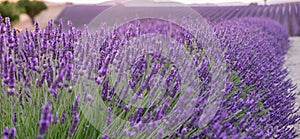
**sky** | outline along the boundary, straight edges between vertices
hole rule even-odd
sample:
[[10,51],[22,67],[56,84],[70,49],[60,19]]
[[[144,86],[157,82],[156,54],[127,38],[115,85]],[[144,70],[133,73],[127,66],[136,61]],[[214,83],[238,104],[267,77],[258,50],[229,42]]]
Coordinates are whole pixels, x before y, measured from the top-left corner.
[[[256,2],[260,4],[263,4],[264,2],[264,0],[154,0],[157,1],[172,1],[179,2],[187,4],[198,3],[198,4],[211,3],[215,4],[226,3],[243,3],[248,4],[252,2]],[[88,4],[99,3],[108,1],[110,0],[47,0],[45,1],[56,2],[60,2],[58,3],[65,2],[69,2],[81,4],[83,3]],[[267,0],[268,5],[269,4],[272,4],[288,2],[300,2],[300,0]],[[116,1],[127,1],[125,0],[113,0]]]

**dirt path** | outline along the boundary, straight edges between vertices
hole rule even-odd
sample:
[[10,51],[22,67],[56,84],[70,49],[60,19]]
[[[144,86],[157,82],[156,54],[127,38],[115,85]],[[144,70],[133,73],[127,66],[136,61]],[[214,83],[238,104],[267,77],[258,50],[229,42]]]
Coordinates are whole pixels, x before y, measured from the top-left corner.
[[[287,54],[286,57],[285,65],[283,66],[287,67],[287,68],[289,72],[288,78],[292,79],[293,83],[297,85],[297,89],[295,90],[296,96],[296,102],[295,107],[299,107],[300,105],[300,37],[290,37],[290,44],[291,48],[289,49]],[[300,123],[299,123],[295,126],[297,130],[297,132],[300,135]],[[298,135],[297,139],[300,139],[300,136],[299,137]],[[299,113],[300,115],[300,112]]]
[[300,104],[300,69],[300,37],[290,37],[290,43],[291,47],[288,51],[287,55],[286,56],[285,67],[287,67],[289,72],[289,78],[291,78],[292,79],[294,84],[298,84],[297,85],[296,93],[298,94],[297,97],[297,102]]
[[[58,16],[65,6],[66,5],[60,4],[47,4],[48,8],[48,9],[43,11],[38,15],[36,16],[35,20],[38,21],[41,28],[45,27],[50,19],[54,19],[53,20]],[[18,28],[22,30],[23,32],[27,27],[30,30],[34,29],[30,19],[28,15],[24,14],[21,14],[20,19],[20,21],[13,26]]]

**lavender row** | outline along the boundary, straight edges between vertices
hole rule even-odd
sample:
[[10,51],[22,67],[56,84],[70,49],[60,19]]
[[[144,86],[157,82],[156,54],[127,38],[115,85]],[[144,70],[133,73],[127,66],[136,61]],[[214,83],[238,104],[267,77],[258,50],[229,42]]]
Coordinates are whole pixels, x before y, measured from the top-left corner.
[[[288,31],[291,36],[296,36],[300,34],[300,22],[299,11],[300,3],[283,3],[285,4],[263,5],[265,6],[259,5],[237,6],[193,6],[192,4],[191,8],[197,12],[211,23],[216,24],[222,21],[228,20],[236,18],[251,17],[265,17],[276,21],[281,23]],[[57,18],[56,21],[60,21],[62,19],[66,23],[69,19],[73,22],[76,27],[81,27],[85,24],[88,24],[94,18],[106,9],[112,6],[104,6],[98,5],[100,6],[90,5],[76,5],[74,6],[70,6],[65,8],[62,12]],[[127,6],[131,9],[140,8],[150,8],[148,7],[133,7]],[[166,10],[174,8],[175,7],[162,7]],[[153,10],[160,7],[156,7],[151,9]],[[83,18],[83,20],[78,20]]]
[[[286,77],[288,72],[282,68],[284,56],[288,48],[288,33],[280,24],[270,20],[251,18],[239,19],[223,22],[215,26],[218,45],[214,46],[208,32],[203,34],[204,38],[197,38],[185,29],[169,22],[158,20],[144,19],[125,24],[111,31],[103,24],[94,34],[81,30],[76,30],[69,21],[66,31],[62,31],[63,25],[54,26],[52,22],[44,29],[40,29],[36,22],[34,31],[27,31],[23,34],[18,34],[16,30],[12,29],[8,18],[0,25],[1,67],[1,97],[0,101],[3,114],[0,121],[8,128],[0,127],[4,132],[2,137],[59,138],[65,137],[82,138],[135,138],[152,137],[163,138],[167,137],[176,138],[296,138],[295,128],[290,127],[298,122],[300,116],[295,114],[294,105],[295,95],[292,90],[296,87]],[[221,98],[214,101],[209,101],[216,92],[221,92]],[[225,56],[219,55],[213,47],[218,47],[225,52]],[[226,64],[225,69],[218,69],[220,61]],[[90,114],[87,108],[94,110]],[[27,128],[32,128],[27,132],[23,132]],[[160,46],[167,46],[168,51]],[[154,33],[160,36],[150,36]],[[206,123],[208,117],[212,118]],[[216,109],[216,113],[211,112]]]

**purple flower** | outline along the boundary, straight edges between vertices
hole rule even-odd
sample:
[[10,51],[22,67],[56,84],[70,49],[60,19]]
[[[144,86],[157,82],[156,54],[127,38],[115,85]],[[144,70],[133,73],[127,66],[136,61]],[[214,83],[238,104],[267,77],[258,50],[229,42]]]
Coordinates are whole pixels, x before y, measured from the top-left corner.
[[77,111],[79,106],[78,107],[80,100],[80,95],[77,95],[75,98],[75,102],[74,103],[71,107],[71,111],[73,115],[73,116],[77,115]]
[[71,128],[70,127],[68,135],[71,137],[72,137],[75,131],[77,126],[80,119],[80,117],[78,113],[77,112],[74,116],[72,122],[73,120]]
[[63,124],[65,121],[66,116],[65,111],[62,115],[61,120]]
[[3,136],[2,139],[8,139],[10,134],[9,128],[7,127],[6,126],[3,132]]
[[124,108],[127,112],[130,108],[130,105],[125,105]]
[[13,119],[14,126],[16,126],[17,121],[17,117],[16,112],[14,112]]
[[3,132],[3,136],[2,139],[14,139],[16,136],[16,128],[13,127],[10,129],[7,127],[6,126]]
[[107,134],[103,134],[101,138],[102,139],[110,139],[110,138]]
[[93,96],[89,94],[88,95],[87,93],[86,98],[88,101],[92,101],[93,100]]
[[38,131],[39,129],[39,134],[37,138],[44,138],[45,135],[52,121],[52,117],[51,108],[50,102],[47,103],[47,104],[42,107],[41,112],[41,117],[38,125],[39,125]]

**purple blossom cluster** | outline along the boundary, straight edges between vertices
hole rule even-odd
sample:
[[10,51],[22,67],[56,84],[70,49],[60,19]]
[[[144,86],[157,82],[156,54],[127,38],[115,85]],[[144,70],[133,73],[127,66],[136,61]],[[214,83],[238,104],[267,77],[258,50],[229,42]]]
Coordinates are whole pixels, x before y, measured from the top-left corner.
[[75,99],[75,101],[73,105],[71,107],[71,112],[73,116],[72,123],[72,125],[70,129],[68,134],[69,134],[70,137],[72,137],[76,129],[78,123],[80,119],[80,116],[77,111],[78,111],[78,106],[79,108],[78,104],[79,106],[80,97],[78,94]]
[[26,30],[24,34],[18,36],[16,29],[11,29],[10,21],[6,17],[5,23],[1,23],[1,58],[3,83],[7,88],[7,93],[13,95],[15,92],[15,82],[28,87],[32,86],[41,87],[46,83],[49,88],[49,92],[57,96],[57,87],[70,87],[72,75],[73,65],[72,63],[73,59],[74,44],[80,35],[80,32],[78,31],[69,24],[70,30],[66,32],[62,32],[62,24],[58,25],[58,27],[53,27],[53,23],[51,20],[45,29],[40,29],[38,23],[35,24],[35,30],[31,31]]
[[[94,36],[88,33],[84,49],[81,53],[88,53],[82,63],[88,63],[84,66],[94,70],[95,80],[101,87],[102,90],[101,95],[102,99],[108,107],[107,126],[111,125],[111,112],[115,115],[121,115],[122,119],[130,122],[129,127],[125,128],[125,133],[116,131],[112,131],[114,135],[123,134],[130,137],[135,137],[145,131],[147,135],[152,132],[158,132],[154,129],[158,128],[160,121],[166,118],[171,112],[173,118],[168,118],[168,126],[172,127],[191,117],[194,121],[199,120],[198,116],[204,114],[205,107],[211,104],[209,97],[214,92],[209,85],[212,81],[212,75],[217,69],[210,70],[210,62],[215,63],[208,57],[203,57],[200,53],[201,49],[206,48],[200,40],[196,40],[194,36],[185,29],[172,22],[161,20],[146,19],[136,20],[123,24],[112,30],[112,33],[105,34],[101,29],[106,27],[100,27],[100,31],[95,33]],[[175,42],[169,42],[165,44],[161,44],[154,38],[142,38],[149,34],[158,34],[167,37],[171,37]],[[170,52],[164,52],[159,45],[164,45],[169,46]],[[169,133],[160,128],[158,135],[164,136]],[[120,112],[120,109],[131,112],[124,113]],[[142,101],[145,101],[141,106],[137,103]],[[97,63],[94,69],[92,63]],[[88,78],[92,74],[87,72]],[[133,39],[136,37],[143,37],[139,39]],[[140,45],[135,48],[131,46]],[[110,80],[113,76],[114,81]],[[80,59],[85,56],[79,56]],[[199,76],[190,76],[195,74]],[[112,139],[117,136],[111,136]],[[201,95],[200,99],[196,98]],[[147,47],[147,49],[142,47],[143,46]],[[79,72],[82,70],[78,68]]]
[[193,138],[205,137],[212,138],[296,138],[296,128],[290,126],[296,124],[299,120],[299,116],[294,108],[295,93],[292,91],[296,88],[287,77],[288,71],[283,68],[284,56],[288,48],[288,32],[278,23],[271,20],[260,18],[243,18],[222,22],[215,26],[216,34],[220,40],[221,47],[226,48],[226,52],[225,57],[228,65],[228,69],[239,78],[231,78],[235,86],[230,85],[231,92],[227,91],[222,101],[222,106],[207,127],[204,128],[202,132],[193,136]]
[[[204,113],[205,101],[210,94],[211,89],[209,85],[211,82],[211,72],[209,71],[210,61],[205,58],[201,62],[194,62],[199,64],[198,73],[203,82],[201,91],[196,93],[203,94],[197,101],[196,108],[189,113],[193,113],[190,119],[173,134],[168,137],[199,138],[279,138],[287,137],[290,138],[296,138],[296,130],[290,126],[297,123],[299,118],[294,107],[295,94],[293,92],[294,86],[291,81],[286,79],[287,71],[283,69],[284,55],[288,48],[288,33],[280,24],[270,20],[253,18],[245,18],[228,21],[225,21],[215,26],[215,33],[220,41],[220,45],[226,52],[224,57],[227,64],[227,71],[231,71],[226,81],[226,87],[222,90],[225,96],[221,102],[221,106],[216,114],[206,127],[200,130],[200,133],[186,134],[187,132],[198,131],[199,129],[195,123],[202,121],[201,117]],[[111,35],[111,41],[106,41],[100,50],[105,54],[103,59],[113,61],[117,50],[119,46],[123,46],[130,37],[134,37],[140,34],[155,33],[164,34],[170,25],[166,24],[162,21],[157,21],[148,20],[137,22],[123,28],[121,27]],[[147,61],[144,55],[140,55],[134,65],[129,83],[132,89],[138,84],[139,78],[143,77]],[[174,30],[173,34],[168,34],[179,42],[189,44],[193,41],[193,36],[184,31],[184,29],[172,26]],[[160,113],[160,106],[150,107],[148,111],[149,115],[155,117],[147,122],[153,123],[164,116],[164,113]],[[137,108],[135,113],[130,120],[132,124],[140,124],[146,113],[142,108]],[[108,71],[107,64],[111,62],[103,61],[105,69],[100,71],[102,78]],[[191,54],[197,53],[195,47],[192,46],[188,49]],[[146,89],[145,84],[141,83],[141,87]],[[177,73],[174,68],[170,73]],[[151,114],[152,107],[155,114]],[[132,131],[130,135],[136,134]],[[140,129],[134,131],[144,131]],[[195,45],[199,48],[202,46]],[[125,36],[123,40],[121,36]],[[169,86],[168,81],[166,86]]]
[[[82,101],[92,107],[96,108],[97,104],[89,105],[99,98],[88,91],[91,83],[95,84],[102,91],[97,92],[107,107],[107,111],[101,114],[108,113],[102,122],[108,127],[112,126],[116,115],[129,123],[124,129],[125,133],[117,131],[101,133],[101,138],[113,138],[123,134],[130,137],[142,138],[141,133],[154,133],[159,138],[242,138],[246,139],[255,138],[293,138],[297,137],[296,130],[291,126],[298,122],[300,117],[296,113],[294,106],[295,95],[292,90],[296,88],[287,77],[288,72],[283,68],[284,56],[288,48],[288,32],[279,24],[270,20],[254,18],[245,18],[221,22],[214,27],[215,34],[225,55],[220,57],[211,47],[203,44],[210,43],[195,37],[185,29],[175,24],[161,20],[143,19],[124,24],[111,32],[107,32],[106,26],[102,26],[96,33],[78,31],[69,21],[67,30],[63,30],[62,24],[54,26],[51,20],[45,29],[40,29],[36,22],[34,31],[26,30],[24,34],[18,34],[16,30],[11,28],[10,20],[6,17],[5,22],[0,21],[0,49],[2,90],[10,97],[17,96],[24,110],[24,100],[31,99],[33,94],[21,90],[25,88],[42,88],[48,91],[52,103],[59,103],[64,89],[71,93],[62,95],[74,95],[74,91],[82,93],[75,96],[75,101],[69,108],[63,111],[61,123],[58,122],[58,115],[53,116],[55,108],[52,112],[50,102],[42,107],[38,124],[38,138],[44,138],[53,121],[58,125],[71,121],[69,129],[67,134],[71,137],[75,135],[78,125],[89,127],[81,129],[91,130],[90,126],[80,123],[86,118],[82,118],[79,109]],[[147,42],[145,38],[141,41],[133,39],[148,34],[157,34],[173,38],[176,43],[167,42],[169,52],[165,52],[154,45],[162,45],[155,38],[151,38],[145,49],[140,48],[134,49],[135,45]],[[217,81],[213,76],[219,71],[215,65],[216,61],[221,61],[224,57],[226,64],[225,71],[229,73],[222,81]],[[226,82],[221,88],[222,97],[217,107],[212,107],[211,96],[218,91],[217,82]],[[2,138],[12,138],[16,136],[16,130],[5,128]],[[169,133],[167,129],[159,125],[164,119],[168,125],[178,125],[174,131]],[[149,102],[144,98],[151,98],[148,107],[137,104],[141,101]],[[198,123],[204,123],[209,116],[213,118],[201,128]],[[214,60],[204,54],[213,54]],[[126,47],[137,51],[132,54]],[[215,109],[217,111],[215,115],[210,115]],[[150,49],[151,53],[142,51]],[[73,87],[79,88],[83,89],[73,90]],[[206,110],[207,106],[213,109]],[[46,98],[40,98],[43,102]],[[15,118],[17,114],[12,114]]]
[[1,16],[1,20],[0,22],[1,26],[0,30],[1,34],[0,41],[1,61],[2,81],[6,86],[7,93],[10,95],[14,95],[15,93],[15,71],[16,71],[15,67],[15,63],[13,60],[17,57],[13,56],[16,55],[18,50],[18,42],[19,40],[17,36],[17,32],[16,29],[11,29],[11,26],[9,18],[6,18],[5,20],[6,24],[3,24],[2,22],[3,20]]
[[203,138],[242,138],[246,139],[255,138],[295,138],[297,135],[295,127],[291,126],[298,122],[300,117],[295,113],[299,110],[294,108],[295,93],[292,91],[297,87],[292,84],[291,80],[286,78],[288,71],[283,68],[284,56],[288,48],[288,32],[278,23],[271,20],[260,18],[243,18],[221,22],[215,26],[215,31],[217,36],[220,40],[220,44],[222,48],[226,49],[225,57],[228,70],[233,74],[230,78],[230,82],[226,82],[227,86],[224,90],[225,95],[222,101],[221,106],[217,113],[207,126],[202,129],[200,133],[191,134],[187,136],[185,131],[197,131],[195,126],[188,124],[181,127],[172,137]]
[[8,127],[4,127],[6,128],[4,129],[2,139],[14,139],[16,136],[16,128],[14,128],[14,127],[10,129]]
[[[21,105],[23,110],[36,93],[28,90],[35,88],[41,88],[45,89],[57,99],[60,94],[59,93],[58,89],[66,89],[71,93],[73,92],[72,87],[73,83],[75,84],[76,80],[73,75],[73,58],[74,48],[81,35],[81,31],[74,28],[71,23],[68,24],[69,30],[63,30],[62,22],[56,26],[50,20],[47,27],[43,29],[39,28],[38,23],[35,23],[35,29],[31,31],[26,29],[24,33],[20,34],[17,30],[12,28],[9,18],[5,18],[4,21],[0,15],[0,48],[1,80],[1,96],[5,96],[2,92],[10,96],[19,98],[19,101],[12,103],[17,105]],[[41,118],[39,122],[39,134],[37,138],[44,138],[51,122],[52,115],[50,109],[50,104],[46,104],[42,109],[41,114]],[[47,92],[37,92],[41,96],[40,100],[43,102],[46,98],[43,98]],[[12,118],[15,126],[17,123],[16,112],[15,111]],[[54,104],[57,100],[51,100]],[[57,116],[55,121],[59,122]],[[34,104],[39,103],[35,100]]]
[[47,131],[50,125],[53,120],[53,116],[51,111],[51,107],[50,103],[47,103],[46,106],[45,104],[41,110],[41,117],[39,123],[39,136],[38,134],[37,139],[43,139],[46,134]]

